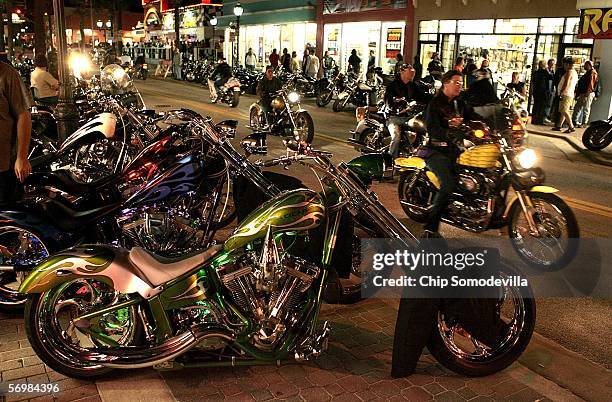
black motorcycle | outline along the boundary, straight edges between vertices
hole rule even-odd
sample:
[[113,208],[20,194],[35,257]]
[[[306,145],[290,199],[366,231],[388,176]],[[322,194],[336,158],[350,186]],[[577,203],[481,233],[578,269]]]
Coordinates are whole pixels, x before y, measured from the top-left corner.
[[222,87],[217,90],[215,83],[211,78],[207,79],[210,94],[211,102],[215,103],[220,102],[227,104],[231,107],[234,108],[238,106],[240,100],[241,90],[241,84],[239,80],[235,77],[231,77]]
[[357,107],[372,106],[376,105],[377,101],[377,97],[378,87],[369,85],[360,79],[358,75],[352,72],[348,72],[346,78],[346,82],[343,91],[339,93],[337,99],[335,100],[332,108],[334,112],[341,112],[348,104],[352,104]]
[[[20,309],[26,298],[17,292],[17,288],[31,269],[46,258],[60,250],[84,243],[120,244],[126,247],[139,246],[157,254],[169,257],[190,252],[206,246],[212,241],[215,230],[226,225],[234,218],[235,210],[227,207],[231,200],[228,191],[228,170],[225,161],[217,154],[208,154],[206,145],[192,135],[189,121],[198,116],[195,112],[181,110],[167,113],[164,122],[168,127],[130,163],[120,172],[91,183],[83,183],[65,169],[35,173],[28,178],[23,201],[13,209],[0,213],[0,309]],[[237,122],[228,121],[218,124],[219,132],[234,134]]]
[[249,94],[255,95],[258,82],[261,80],[262,74],[263,73],[252,71],[242,67],[239,67],[234,69],[233,75],[239,80],[242,94],[248,93]]
[[612,141],[612,115],[606,120],[593,121],[585,131],[582,137],[582,142],[587,149],[595,151],[599,151],[609,146]]
[[286,137],[290,137],[300,141],[304,141],[309,144],[312,143],[314,136],[314,123],[310,114],[300,106],[300,97],[299,93],[284,88],[273,94],[273,99],[271,103],[271,110],[265,115],[259,102],[255,102],[250,106],[249,113],[250,128],[256,131],[264,129],[270,131],[271,134]]
[[329,78],[323,78],[316,83],[316,104],[320,107],[324,107],[332,101],[332,100],[337,98],[339,94],[343,92],[345,85],[345,79],[344,74],[341,73],[339,67],[336,66],[330,70]]

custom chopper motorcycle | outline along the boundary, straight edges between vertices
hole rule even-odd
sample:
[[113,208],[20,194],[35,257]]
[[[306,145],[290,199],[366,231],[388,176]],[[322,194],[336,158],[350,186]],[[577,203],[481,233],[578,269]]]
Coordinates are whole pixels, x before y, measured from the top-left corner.
[[339,93],[332,106],[333,112],[341,112],[348,104],[352,104],[357,107],[372,106],[376,105],[379,99],[384,98],[384,93],[383,78],[378,74],[374,75],[373,78],[366,83],[356,74],[352,72],[348,72],[346,76],[345,84],[342,92]]
[[[266,166],[302,163],[316,170],[322,177],[323,193],[302,189],[280,192],[250,214],[223,243],[178,259],[163,259],[138,247],[129,250],[107,245],[89,245],[65,251],[50,258],[38,266],[19,288],[28,295],[25,318],[28,338],[37,355],[53,369],[70,377],[93,378],[117,368],[150,367],[168,369],[183,367],[248,365],[307,360],[318,356],[326,349],[331,329],[327,322],[320,324],[318,320],[322,294],[332,268],[336,237],[344,214],[358,215],[364,212],[375,227],[409,247],[415,245],[415,238],[378,200],[375,194],[367,190],[360,177],[371,178],[383,171],[378,155],[366,155],[362,163],[333,165],[327,153],[293,147],[298,153],[262,163]],[[469,336],[459,322],[445,311],[440,311],[438,332],[429,346],[430,351],[446,366],[462,374],[485,375],[502,369],[516,360],[531,338],[535,317],[535,306],[528,290],[511,287],[500,293],[500,303],[509,302],[507,331],[496,343],[486,346]],[[201,120],[189,128],[191,132],[200,136],[230,163],[242,163],[242,159],[209,120]],[[260,174],[252,177],[261,188],[271,187]],[[321,244],[312,244],[315,231],[323,234]],[[245,174],[255,173],[252,165],[244,164]],[[460,342],[462,336],[471,341]]]
[[[502,120],[496,127],[507,127],[503,120],[513,119],[508,129],[492,130],[483,122],[473,122],[461,128],[468,138],[467,145],[457,159],[458,185],[450,200],[442,221],[462,229],[478,233],[493,229],[508,227],[510,240],[521,259],[531,266],[541,270],[558,270],[567,265],[576,254],[579,241],[579,227],[572,210],[561,198],[555,195],[557,189],[543,185],[545,176],[541,168],[534,167],[537,160],[535,151],[521,146],[525,129],[518,114],[514,113],[508,114],[509,109],[501,104],[491,105],[496,120]],[[418,222],[425,222],[434,197],[440,186],[439,180],[433,172],[429,170],[425,159],[417,155],[406,158],[398,158],[395,162],[396,167],[401,173],[398,189],[401,206],[409,217]]]
[[296,92],[283,88],[275,93],[271,105],[271,111],[265,114],[259,102],[255,102],[250,106],[249,113],[250,128],[257,130],[265,129],[274,135],[293,138],[299,141],[303,141],[309,144],[312,143],[314,136],[314,123],[310,114],[300,106],[300,95]]
[[[228,224],[235,216],[229,200],[229,174],[225,161],[217,156],[208,156],[201,140],[192,137],[185,123],[197,116],[195,112],[181,110],[167,113],[164,121],[168,126],[130,162],[124,165],[123,160],[128,157],[124,151],[117,162],[118,171],[92,183],[80,182],[70,171],[63,169],[34,173],[28,178],[24,200],[11,210],[0,213],[0,309],[22,309],[25,298],[17,293],[16,287],[36,264],[59,250],[86,242],[120,244],[128,247],[138,245],[167,257],[200,249],[208,245],[217,229]],[[227,135],[236,129],[236,121],[224,121],[218,127]]]

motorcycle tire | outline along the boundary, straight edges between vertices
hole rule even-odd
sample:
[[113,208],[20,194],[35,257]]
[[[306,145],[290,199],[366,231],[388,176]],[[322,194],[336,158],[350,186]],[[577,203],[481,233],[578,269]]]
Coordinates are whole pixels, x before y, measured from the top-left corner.
[[[503,335],[515,338],[509,339],[506,344],[497,345],[497,349],[504,348],[500,351],[491,348],[492,354],[478,357],[472,356],[466,358],[460,345],[456,343],[454,336],[450,340],[444,326],[445,322],[444,306],[438,314],[437,325],[433,331],[427,347],[433,356],[445,367],[461,375],[471,377],[479,377],[494,374],[504,369],[517,360],[527,347],[534,331],[536,316],[536,306],[534,296],[530,287],[512,287],[505,296],[513,294],[517,298],[521,308],[522,316],[519,323],[520,329],[513,327],[503,327],[506,331]],[[505,276],[519,275],[510,265],[504,264],[501,268]],[[486,303],[487,299],[473,299],[475,303]],[[456,299],[460,302],[472,299]],[[453,322],[453,315],[448,321]],[[460,321],[454,323],[460,325]]]
[[[95,365],[80,367],[76,367],[77,363],[75,356],[70,356],[73,350],[57,350],[58,346],[61,342],[49,331],[44,331],[41,324],[40,315],[46,299],[50,297],[53,289],[41,294],[33,294],[29,296],[25,305],[24,317],[25,321],[25,331],[29,342],[36,355],[47,365],[54,370],[69,377],[80,379],[89,380],[103,376],[114,370],[100,365]],[[129,346],[138,346],[144,344],[144,331],[141,321],[135,317],[135,327],[131,342],[128,343]],[[47,317],[48,321],[42,320],[44,322],[58,321],[51,318],[53,317]],[[41,339],[41,336],[50,337],[46,339]]]
[[[2,224],[0,227],[0,249],[3,250],[3,254],[11,250],[16,247],[23,248],[23,239],[14,238],[15,235],[20,235],[16,231],[31,237],[35,242],[34,246],[39,247],[40,256],[37,260],[41,261],[49,256],[53,251],[50,245],[44,243],[39,235],[30,230],[15,224]],[[28,296],[18,293],[18,285],[20,285],[20,280],[14,272],[8,271],[0,271],[0,311],[13,312],[22,312]],[[4,265],[4,257],[0,254],[0,262]],[[20,245],[16,245],[15,241],[19,241]]]
[[317,106],[322,107],[324,107],[331,102],[332,98],[332,91],[322,90],[317,90],[316,93],[316,102]]
[[336,99],[333,104],[332,108],[334,112],[339,112],[343,110],[346,106],[348,102],[349,101],[347,101],[340,99]]
[[405,204],[405,202],[409,202],[413,204],[424,206],[429,206],[426,204],[429,197],[429,189],[420,177],[415,184],[412,190],[412,195],[406,194],[408,186],[416,172],[412,171],[401,173],[398,186],[398,193],[400,204],[406,215],[414,221],[420,223],[425,223],[427,220],[427,212],[417,210]]
[[297,123],[301,119],[303,119],[307,127],[307,131],[306,138],[300,138],[300,140],[302,140],[308,143],[308,144],[312,144],[312,142],[314,138],[314,124],[313,120],[311,116],[308,112],[299,112],[293,120]]
[[562,255],[555,260],[545,263],[540,260],[533,260],[537,257],[529,257],[523,245],[523,239],[516,236],[517,232],[515,228],[516,221],[524,214],[519,201],[515,202],[509,214],[509,236],[514,249],[522,260],[531,267],[541,271],[557,271],[565,267],[575,256],[578,250],[580,233],[578,224],[574,214],[570,207],[559,197],[553,194],[536,192],[532,192],[528,194],[534,206],[540,202],[545,203],[553,207],[556,211],[560,212],[565,221],[568,241],[567,246]]
[[233,93],[232,100],[230,105],[232,108],[236,108],[238,106],[240,99],[240,92],[238,91],[233,91]]
[[[609,146],[612,141],[612,136],[609,132],[612,128],[607,124],[603,124],[601,125],[592,125],[587,128],[583,134],[582,139],[583,145],[588,149],[594,151],[600,151]],[[600,141],[594,141],[594,139],[598,139],[602,136],[605,137]],[[608,133],[606,138],[605,139],[606,133]]]

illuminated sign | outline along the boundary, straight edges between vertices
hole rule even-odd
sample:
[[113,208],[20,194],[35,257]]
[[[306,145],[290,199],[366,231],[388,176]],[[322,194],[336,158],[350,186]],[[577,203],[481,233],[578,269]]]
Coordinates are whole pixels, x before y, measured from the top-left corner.
[[[181,8],[188,7],[204,5],[209,6],[222,6],[222,0],[181,0]],[[174,0],[142,0],[143,7],[154,5],[155,3],[159,3],[159,11],[163,13],[163,12],[174,9]]]
[[607,8],[603,9],[599,8],[587,9],[581,10],[581,17],[579,27],[578,37],[582,39],[612,39],[612,8]]

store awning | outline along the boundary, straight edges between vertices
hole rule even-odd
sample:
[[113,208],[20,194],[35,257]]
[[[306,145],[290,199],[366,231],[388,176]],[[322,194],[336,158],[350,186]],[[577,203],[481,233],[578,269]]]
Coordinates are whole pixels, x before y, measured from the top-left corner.
[[577,0],[577,4],[576,8],[578,9],[597,8],[612,8],[612,0]]
[[[268,11],[249,13],[250,14],[245,13],[240,19],[240,25],[253,25],[276,24],[302,22],[316,22],[316,9],[313,7],[301,7],[296,9],[286,9],[275,11]],[[232,15],[227,15],[218,17],[218,27],[227,27],[232,22],[236,21],[236,17]]]

